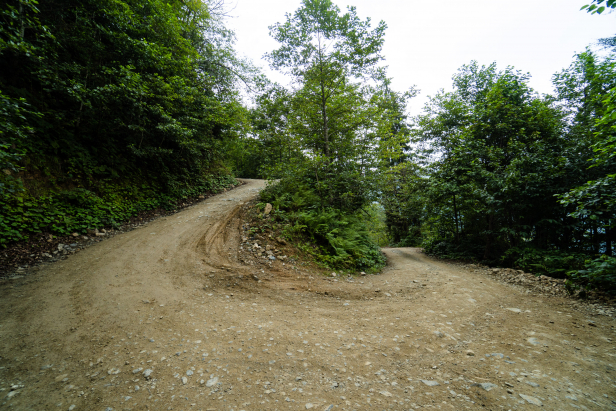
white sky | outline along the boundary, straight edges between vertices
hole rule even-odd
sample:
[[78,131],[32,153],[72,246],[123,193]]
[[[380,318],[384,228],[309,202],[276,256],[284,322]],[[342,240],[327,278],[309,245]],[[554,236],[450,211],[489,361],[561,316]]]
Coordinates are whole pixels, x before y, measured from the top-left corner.
[[[421,91],[420,96],[412,100],[409,109],[412,114],[419,114],[428,95],[433,95],[441,88],[450,89],[452,76],[460,66],[474,60],[486,65],[496,61],[500,69],[510,65],[532,75],[530,85],[541,94],[552,92],[551,76],[572,63],[574,53],[584,51],[585,47],[594,43],[597,39],[616,35],[616,13],[590,15],[578,9],[591,0],[442,0],[438,2],[426,0],[334,0],[343,13],[348,5],[356,6],[358,15],[363,19],[370,17],[374,26],[382,19],[388,25],[383,52],[394,89],[402,92],[415,84]],[[229,0],[228,5],[235,6],[227,23],[237,34],[237,51],[242,56],[248,57],[273,80],[286,84],[285,78],[270,69],[261,56],[279,46],[269,35],[268,26],[285,20],[284,14],[294,12],[300,5],[300,0]]]

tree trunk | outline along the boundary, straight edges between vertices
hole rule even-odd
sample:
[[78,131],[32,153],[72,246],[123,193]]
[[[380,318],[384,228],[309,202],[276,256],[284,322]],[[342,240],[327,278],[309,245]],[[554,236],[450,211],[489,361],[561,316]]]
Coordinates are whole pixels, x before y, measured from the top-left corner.
[[494,222],[494,217],[491,213],[488,217],[488,233],[486,237],[486,242],[483,260],[488,260],[490,256],[492,253],[493,237],[493,233],[492,233]]
[[[330,153],[329,141],[329,137],[328,120],[326,107],[327,103],[324,85],[322,78],[320,83],[321,89],[321,109],[323,126],[324,148],[324,153],[327,159],[328,164],[329,163]],[[322,72],[322,66],[321,69]]]
[[454,193],[453,197],[454,217],[455,225],[456,229],[455,236],[456,244],[459,244],[459,229],[458,212],[457,210],[456,197]]
[[23,5],[20,1],[19,7],[20,21],[20,38],[23,40],[25,33],[25,27],[23,13],[24,13],[23,9]]
[[326,107],[327,103],[327,99],[325,89],[323,67],[323,62],[321,44],[321,39],[319,34],[318,39],[319,65],[320,77],[319,81],[321,90],[321,110],[323,127],[324,147],[324,152],[326,160],[329,165],[330,159],[329,132],[328,125],[328,120]]
[[616,230],[610,227],[606,227],[606,255],[611,256],[613,255],[614,251],[614,242],[615,238]]

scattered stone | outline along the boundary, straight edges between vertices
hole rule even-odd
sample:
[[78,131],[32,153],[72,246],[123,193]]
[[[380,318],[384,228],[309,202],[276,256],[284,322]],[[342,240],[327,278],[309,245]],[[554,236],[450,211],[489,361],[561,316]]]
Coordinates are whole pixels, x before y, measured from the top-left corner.
[[264,212],[265,215],[269,215],[271,212],[273,208],[272,205],[273,204],[267,203],[265,207]]
[[147,369],[143,372],[143,376],[147,379],[150,379],[151,375],[152,375],[153,371],[152,369]]
[[55,379],[56,382],[59,382],[63,380],[68,377],[68,374],[64,374],[57,376]]
[[[385,391],[381,391],[380,394],[386,397],[390,397],[393,395],[389,392],[384,390]],[[439,383],[435,384],[438,385],[438,384]]]
[[505,309],[513,312],[516,313],[521,313],[522,311],[521,309],[517,308],[507,308]]
[[142,370],[143,372],[143,368],[136,368],[138,369],[134,369],[132,372],[133,374],[137,374],[141,372]]
[[187,376],[191,376],[193,375],[193,371],[191,370],[187,370],[186,374]]
[[187,377],[183,376],[181,379],[183,385],[186,385],[188,381]]
[[539,386],[540,385],[536,383],[531,381],[525,381],[525,383],[535,388],[538,388]]
[[434,334],[439,338],[443,338],[444,336],[444,334],[440,331],[435,331]]
[[214,377],[210,379],[209,379],[206,384],[206,387],[211,387],[218,383],[218,377]]
[[426,380],[419,380],[422,382],[426,385],[429,386],[434,387],[432,386],[437,386],[441,385],[436,381]]
[[497,385],[490,383],[479,383],[478,386],[479,386],[485,390],[488,391],[492,390],[492,389],[497,387]]
[[528,403],[533,405],[542,406],[542,402],[538,399],[534,397],[525,395],[523,394],[519,394],[521,398],[528,402]]
[[307,403],[306,405],[305,403],[305,408],[307,409],[311,409],[315,406],[311,403]]
[[469,350],[467,350],[466,353],[467,356],[475,356],[475,353],[473,351]]

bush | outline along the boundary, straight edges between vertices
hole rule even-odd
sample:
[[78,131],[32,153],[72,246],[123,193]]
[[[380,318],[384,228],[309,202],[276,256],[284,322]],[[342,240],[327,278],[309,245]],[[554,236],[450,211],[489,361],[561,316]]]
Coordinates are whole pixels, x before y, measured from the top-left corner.
[[434,238],[423,242],[424,250],[426,254],[442,258],[451,259],[455,259],[471,261],[478,261],[483,251],[483,246],[479,244],[471,242],[463,242],[459,244],[456,244],[450,240],[438,238]]
[[217,191],[223,188],[237,183],[230,175],[209,175],[198,184],[170,192],[163,192],[155,185],[143,185],[131,184],[123,185],[100,182],[97,192],[82,188],[53,192],[37,198],[22,190],[16,193],[0,193],[0,244],[4,247],[11,243],[27,239],[29,235],[44,232],[50,232],[57,235],[67,235],[73,232],[84,233],[89,229],[105,227],[116,227],[122,222],[142,212],[158,208],[169,209],[175,208],[178,201],[209,191]]
[[284,222],[288,227],[287,231],[290,236],[296,235],[303,236],[306,243],[298,245],[300,248],[314,256],[316,260],[332,268],[341,268],[355,270],[375,270],[385,265],[385,259],[378,246],[373,241],[367,226],[361,217],[361,211],[354,213],[345,212],[334,208],[319,208],[319,199],[311,189],[301,185],[293,185],[282,181],[278,184],[272,184],[262,191],[261,200],[272,204],[274,208],[274,218]]
[[308,234],[313,242],[320,246],[320,253],[315,253],[315,257],[332,267],[367,269],[383,266],[385,261],[378,246],[371,241],[366,225],[354,215],[345,214],[337,210],[331,209],[298,213],[292,216],[301,229]]
[[593,258],[586,254],[565,252],[557,250],[540,250],[532,248],[512,248],[505,253],[503,261],[537,275],[545,275],[557,278],[566,278],[567,289],[572,292],[578,289],[589,290],[594,289],[612,294],[616,293],[616,257],[603,255]]
[[507,265],[511,265],[536,275],[544,275],[557,278],[565,278],[568,272],[572,270],[580,269],[584,266],[584,262],[588,257],[586,254],[565,252],[557,250],[542,250],[528,247],[526,248],[512,248],[505,252],[501,260]]
[[590,289],[597,289],[612,294],[616,294],[616,257],[604,255],[594,259],[587,259],[584,263],[584,267],[579,270],[574,270],[567,273],[568,279],[566,283],[570,290],[579,288]]

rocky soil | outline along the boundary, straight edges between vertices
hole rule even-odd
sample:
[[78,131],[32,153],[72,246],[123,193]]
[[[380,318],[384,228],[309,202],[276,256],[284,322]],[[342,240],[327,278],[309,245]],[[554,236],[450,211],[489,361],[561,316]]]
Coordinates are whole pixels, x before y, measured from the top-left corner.
[[317,268],[302,264],[289,245],[272,238],[250,240],[242,213],[264,182],[247,180],[243,186],[196,204],[175,215],[163,217],[129,232],[124,232],[56,262],[22,270],[18,278],[0,280],[0,408],[10,410],[363,410],[367,409],[518,410],[605,410],[616,409],[615,333],[613,313],[607,305],[578,305],[562,293],[562,283],[541,279],[536,282],[522,273],[494,272],[488,268],[439,262],[412,248],[384,249],[390,263],[381,275],[325,277]]

